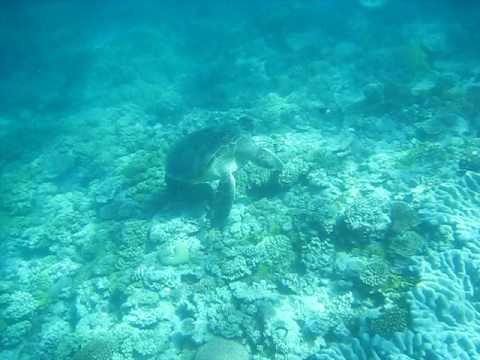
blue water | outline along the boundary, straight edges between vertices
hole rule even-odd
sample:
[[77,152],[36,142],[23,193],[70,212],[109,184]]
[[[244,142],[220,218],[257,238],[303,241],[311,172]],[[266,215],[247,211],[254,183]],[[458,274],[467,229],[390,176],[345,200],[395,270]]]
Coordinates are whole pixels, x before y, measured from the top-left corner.
[[20,0],[0,3],[0,360],[270,360],[407,360],[480,359],[480,6],[476,1],[326,0],[296,1],[42,1]]

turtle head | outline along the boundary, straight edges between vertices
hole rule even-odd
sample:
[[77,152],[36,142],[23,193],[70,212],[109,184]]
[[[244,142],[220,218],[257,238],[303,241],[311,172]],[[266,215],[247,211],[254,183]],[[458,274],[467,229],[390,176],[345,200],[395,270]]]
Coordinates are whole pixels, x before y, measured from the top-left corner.
[[252,161],[257,165],[264,168],[275,171],[282,171],[284,164],[274,153],[267,149],[256,144],[251,137],[246,136],[237,141],[236,158],[242,164],[248,161]]

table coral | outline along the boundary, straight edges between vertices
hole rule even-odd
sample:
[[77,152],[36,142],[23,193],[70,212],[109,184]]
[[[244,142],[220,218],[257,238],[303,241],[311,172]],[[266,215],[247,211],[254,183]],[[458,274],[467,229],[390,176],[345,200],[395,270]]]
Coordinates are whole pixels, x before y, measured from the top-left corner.
[[389,253],[393,256],[399,256],[404,258],[408,258],[415,255],[419,254],[421,252],[424,245],[424,239],[421,235],[414,231],[405,231],[396,235],[391,239],[389,243],[388,248]]
[[404,201],[392,201],[390,208],[390,215],[392,222],[391,227],[392,231],[398,233],[409,230],[416,226],[419,220],[415,210],[408,203]]

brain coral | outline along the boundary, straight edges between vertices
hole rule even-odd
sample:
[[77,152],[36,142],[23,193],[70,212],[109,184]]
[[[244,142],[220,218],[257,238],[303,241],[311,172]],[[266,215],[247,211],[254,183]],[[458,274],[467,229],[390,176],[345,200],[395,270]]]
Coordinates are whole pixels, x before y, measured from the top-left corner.
[[245,346],[235,341],[218,338],[214,338],[202,346],[199,350],[196,355],[195,360],[249,360],[249,352]]
[[480,233],[480,226],[478,220],[480,213],[480,174],[468,170],[462,178],[457,181],[447,181],[436,188],[427,190],[420,192],[415,201],[421,204],[420,215],[422,220],[434,226],[450,226],[453,231],[455,239],[461,244],[469,248],[474,252],[478,252],[480,245],[478,241]]
[[417,259],[420,270],[421,280],[420,284],[409,293],[409,301],[412,312],[412,324],[416,332],[420,334],[430,345],[430,353],[438,358],[461,359],[477,359],[480,346],[480,312],[478,308],[479,289],[477,285],[480,278],[478,263],[478,257],[467,249],[451,250],[424,258]]

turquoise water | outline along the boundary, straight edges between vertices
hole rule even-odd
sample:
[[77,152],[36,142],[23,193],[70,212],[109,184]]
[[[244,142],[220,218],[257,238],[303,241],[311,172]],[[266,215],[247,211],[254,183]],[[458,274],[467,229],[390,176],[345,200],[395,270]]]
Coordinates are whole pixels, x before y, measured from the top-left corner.
[[293,1],[38,1],[3,1],[0,10],[0,360],[175,360],[421,360],[480,359],[480,6],[474,1],[329,0]]

